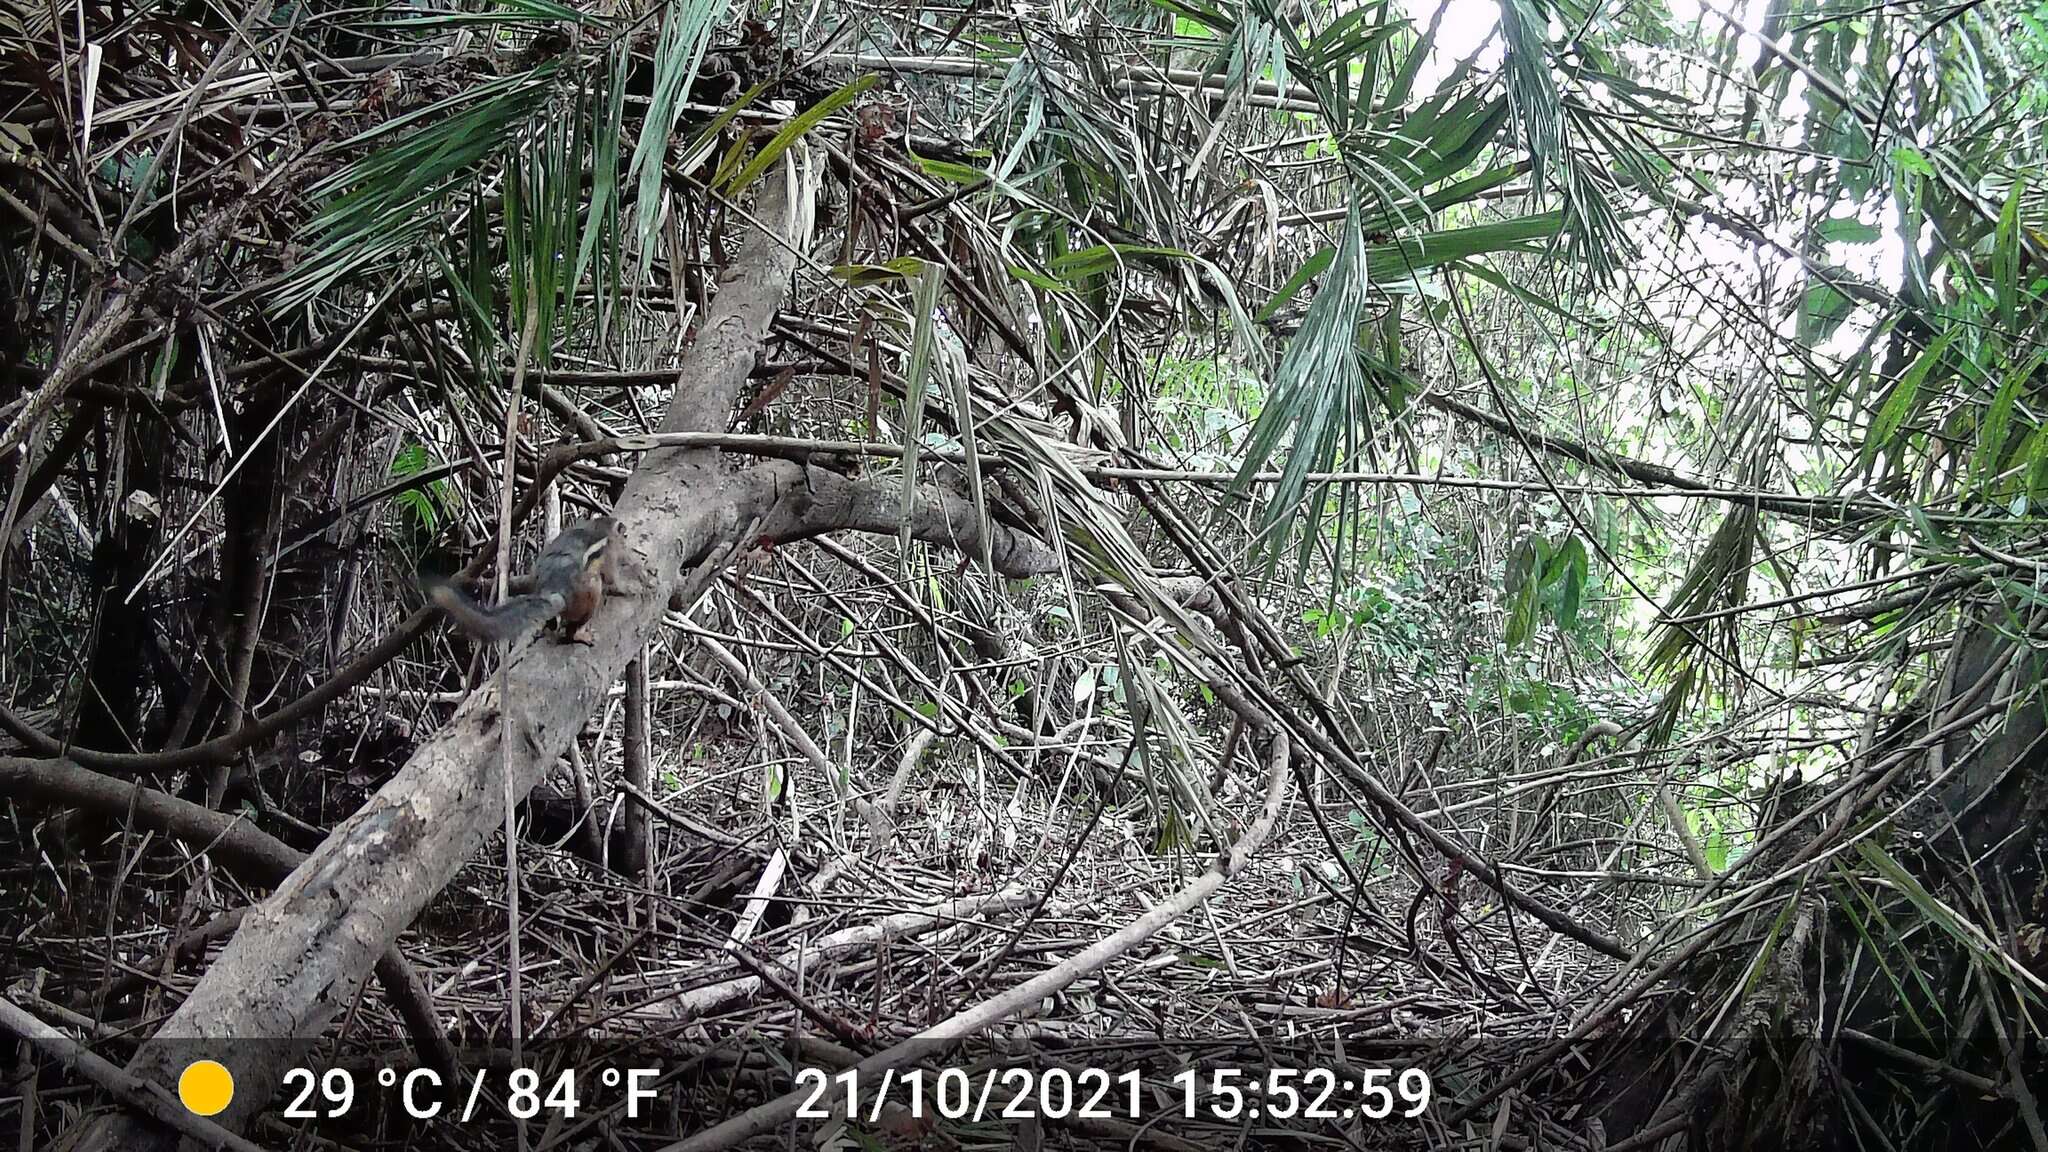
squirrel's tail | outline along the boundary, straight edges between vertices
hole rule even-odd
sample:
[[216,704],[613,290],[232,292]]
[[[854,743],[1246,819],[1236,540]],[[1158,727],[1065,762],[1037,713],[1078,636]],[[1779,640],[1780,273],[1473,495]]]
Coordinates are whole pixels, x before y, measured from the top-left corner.
[[511,597],[497,607],[484,607],[452,584],[443,582],[429,585],[429,597],[464,631],[479,638],[502,642],[520,640],[536,632],[563,609],[560,597],[551,594],[539,593]]

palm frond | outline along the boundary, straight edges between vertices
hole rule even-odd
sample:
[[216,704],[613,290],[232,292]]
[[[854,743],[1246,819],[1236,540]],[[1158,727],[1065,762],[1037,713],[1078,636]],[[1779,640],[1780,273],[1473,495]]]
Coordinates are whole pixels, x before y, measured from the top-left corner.
[[1370,427],[1370,414],[1378,399],[1359,360],[1359,330],[1367,316],[1370,272],[1356,198],[1347,213],[1330,266],[1300,328],[1281,356],[1268,400],[1245,447],[1245,457],[1231,488],[1236,496],[1248,492],[1252,477],[1286,448],[1280,478],[1259,521],[1257,537],[1270,565],[1299,519],[1303,523],[1299,554],[1301,566],[1307,565],[1324,515],[1323,486],[1311,493],[1309,473],[1333,470],[1339,461],[1357,458],[1361,430]]

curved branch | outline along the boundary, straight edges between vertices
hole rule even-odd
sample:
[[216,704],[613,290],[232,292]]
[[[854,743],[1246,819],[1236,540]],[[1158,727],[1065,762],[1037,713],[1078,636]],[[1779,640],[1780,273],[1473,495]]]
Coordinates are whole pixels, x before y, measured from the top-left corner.
[[[781,543],[844,530],[894,535],[904,527],[901,480],[856,480],[817,465],[763,464],[779,477],[800,473],[801,481],[787,490],[764,521],[762,534]],[[910,536],[925,542],[949,545],[969,557],[983,556],[983,535],[988,534],[988,552],[998,573],[1016,579],[1060,570],[1057,551],[1037,538],[1005,524],[979,517],[971,500],[941,489],[921,485],[916,492],[908,519]]]

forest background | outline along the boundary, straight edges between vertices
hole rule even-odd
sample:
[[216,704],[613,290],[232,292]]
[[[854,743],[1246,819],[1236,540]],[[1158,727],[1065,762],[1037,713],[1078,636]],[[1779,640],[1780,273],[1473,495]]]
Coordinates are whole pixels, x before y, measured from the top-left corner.
[[[940,1056],[944,1038],[1004,1028],[1080,1063],[1133,1037],[1233,1052],[1386,1038],[1435,1071],[1438,1098],[1412,1139],[1440,1146],[2048,1147],[2036,1091],[2048,950],[2042,676],[2044,578],[2047,9],[2009,0],[1956,3],[1196,0],[744,7],[726,2],[179,3],[0,9],[0,628],[2,1026],[26,1038],[12,1107],[24,1148],[62,1131],[80,1147],[167,1147],[192,1119],[149,1094],[210,1043],[246,1084],[274,1084],[288,1062],[401,1046],[453,1074],[484,1050],[567,1068],[609,1043],[678,1042],[726,1093],[701,1122],[607,1130],[627,1146],[723,1146],[787,1119],[786,1057],[874,1069]],[[497,595],[566,521],[612,513],[620,580],[580,644],[475,645],[427,605],[423,573]],[[79,1072],[132,1106],[109,1110],[58,1084],[67,1033],[112,1062]],[[290,1140],[257,1091],[206,1124]],[[1197,1139],[1108,1126],[1061,1139]],[[888,1138],[972,1138],[928,1123]]]

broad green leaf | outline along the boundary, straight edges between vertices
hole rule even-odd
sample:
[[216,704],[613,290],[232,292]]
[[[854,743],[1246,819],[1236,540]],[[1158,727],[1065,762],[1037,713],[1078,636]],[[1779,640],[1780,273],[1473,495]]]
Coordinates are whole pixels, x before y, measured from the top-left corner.
[[1263,323],[1271,317],[1305,286],[1328,267],[1336,251],[1332,246],[1323,246],[1310,256],[1288,279],[1256,315],[1256,320]]
[[859,77],[838,89],[785,124],[758,154],[732,178],[726,189],[727,195],[736,197],[791,146],[825,119],[848,105],[860,94],[878,82],[879,76],[871,74]]
[[1979,430],[1971,470],[1974,481],[1980,487],[1991,483],[1998,475],[2015,407],[2022,385],[2038,371],[2048,357],[2048,350],[2037,353],[2008,373],[1985,411]]
[[1574,535],[1567,539],[1551,562],[1550,569],[1558,586],[1558,595],[1556,620],[1561,629],[1568,631],[1575,627],[1588,571],[1587,550],[1578,536]]
[[1729,864],[1730,848],[1730,839],[1718,821],[1713,821],[1708,829],[1703,846],[1703,853],[1710,870],[1717,874],[1725,872]]
[[1419,215],[1414,203],[1397,204],[1384,213],[1368,219],[1363,226],[1368,233],[1402,228],[1426,216],[1463,203],[1505,184],[1528,171],[1526,162],[1499,166],[1464,180],[1443,186],[1423,196],[1419,206],[1423,211]]
[[1870,428],[1861,449],[1859,460],[1860,466],[1867,470],[1879,452],[1889,446],[1891,439],[1916,412],[1923,382],[1941,360],[1960,329],[1952,328],[1927,346],[1892,387]]
[[1937,173],[1933,165],[1918,151],[1909,147],[1901,146],[1894,149],[1891,154],[1891,159],[1895,167],[1904,172],[1932,179]]
[[1504,639],[1510,651],[1519,648],[1533,636],[1539,618],[1540,590],[1535,584],[1531,583],[1523,586],[1510,600],[1508,616]]
[[1483,151],[1494,144],[1501,130],[1511,120],[1507,101],[1500,99],[1477,108],[1474,115],[1459,120],[1439,123],[1444,135],[1429,142],[1410,182],[1418,186],[1425,186],[1450,177],[1465,169]]
[[[680,154],[677,166],[684,173],[694,173],[709,154],[714,150],[732,121],[768,88],[768,81],[760,81],[740,95],[695,133],[690,143]],[[727,161],[721,161],[721,173],[713,177],[711,183],[715,185],[721,182]]]
[[1375,283],[1406,277],[1411,273],[1445,263],[1501,251],[1524,249],[1536,242],[1555,238],[1563,224],[1562,212],[1548,213],[1427,234],[1369,248],[1367,254],[1368,277]]
[[1504,591],[1511,596],[1517,594],[1525,587],[1542,582],[1550,557],[1550,546],[1542,537],[1533,535],[1524,539],[1509,556],[1504,573]]
[[880,265],[857,264],[834,266],[831,271],[832,276],[854,287],[863,287],[915,277],[921,274],[926,266],[924,261],[918,258],[906,256],[897,258]]
[[1853,218],[1830,218],[1819,223],[1814,230],[1816,236],[1829,243],[1853,244],[1873,243],[1882,238],[1882,227]]
[[1135,257],[1155,257],[1169,259],[1190,260],[1194,258],[1192,254],[1184,250],[1174,248],[1128,244],[1102,244],[1066,253],[1054,258],[1051,263],[1051,269],[1056,276],[1066,280],[1079,280],[1117,268]]
[[976,168],[955,162],[919,156],[912,150],[910,157],[920,170],[933,177],[963,186],[972,185],[988,178],[987,174]]
[[1365,53],[1407,26],[1405,19],[1375,24],[1367,22],[1379,18],[1380,12],[1378,5],[1361,5],[1351,9],[1327,26],[1306,45],[1300,64],[1310,71],[1326,71],[1342,65]]
[[1854,301],[1828,283],[1816,278],[1806,290],[1802,300],[1798,331],[1801,340],[1811,344],[1826,340],[1854,309]]
[[1228,33],[1236,27],[1237,22],[1234,16],[1220,7],[1204,3],[1200,0],[1150,0],[1158,7],[1172,14],[1178,19],[1185,19],[1218,34]]
[[1074,290],[1070,285],[1019,265],[1011,265],[1006,269],[1010,275],[1044,291],[1066,294],[1071,294]]
[[1996,227],[1992,261],[1994,286],[2000,322],[2008,332],[2018,335],[2018,306],[2021,232],[2020,205],[2023,182],[2015,180],[2008,194]]

